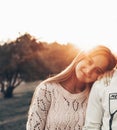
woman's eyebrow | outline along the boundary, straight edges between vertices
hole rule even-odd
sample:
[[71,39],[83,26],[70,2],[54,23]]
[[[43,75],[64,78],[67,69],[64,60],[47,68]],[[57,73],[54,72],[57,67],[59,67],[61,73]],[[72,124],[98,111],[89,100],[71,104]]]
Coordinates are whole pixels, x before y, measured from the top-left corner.
[[94,63],[93,59],[89,56],[87,56],[87,59],[92,63]]

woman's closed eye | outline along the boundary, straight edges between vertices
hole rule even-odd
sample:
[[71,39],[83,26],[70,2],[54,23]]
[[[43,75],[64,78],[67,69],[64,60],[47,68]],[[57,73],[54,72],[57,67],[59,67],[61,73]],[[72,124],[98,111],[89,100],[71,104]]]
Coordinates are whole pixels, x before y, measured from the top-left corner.
[[103,74],[104,73],[102,69],[98,68],[95,68],[95,73],[99,74]]

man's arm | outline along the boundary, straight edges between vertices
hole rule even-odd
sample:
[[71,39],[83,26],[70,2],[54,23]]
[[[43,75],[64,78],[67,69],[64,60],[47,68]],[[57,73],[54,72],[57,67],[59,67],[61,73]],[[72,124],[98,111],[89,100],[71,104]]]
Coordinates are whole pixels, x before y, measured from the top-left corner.
[[102,90],[99,89],[102,87],[99,87],[100,83],[101,82],[98,82],[94,83],[94,84],[91,90],[89,97],[88,104],[86,112],[85,126],[84,124],[83,130],[101,130],[102,121],[103,111],[101,101],[100,94]]

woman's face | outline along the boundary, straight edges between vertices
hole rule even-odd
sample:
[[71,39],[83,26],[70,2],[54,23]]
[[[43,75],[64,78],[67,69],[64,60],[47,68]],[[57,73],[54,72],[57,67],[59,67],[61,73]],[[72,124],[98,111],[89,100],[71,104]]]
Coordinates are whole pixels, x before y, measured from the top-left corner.
[[101,55],[97,55],[93,57],[87,57],[78,63],[75,69],[77,79],[81,81],[82,82],[88,83],[93,82],[97,79],[97,77],[105,72],[109,63],[108,58],[105,56]]

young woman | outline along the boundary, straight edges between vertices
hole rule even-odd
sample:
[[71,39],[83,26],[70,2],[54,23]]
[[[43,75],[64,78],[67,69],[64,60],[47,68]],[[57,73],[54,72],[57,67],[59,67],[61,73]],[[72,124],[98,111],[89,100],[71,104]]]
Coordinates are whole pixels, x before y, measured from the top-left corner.
[[30,106],[28,118],[26,128],[26,130],[82,130],[82,128],[84,124],[86,107],[87,107],[87,102],[91,86],[97,79],[97,78],[105,72],[114,68],[116,63],[116,60],[114,56],[108,48],[100,45],[87,52],[82,52],[78,54],[72,62],[67,68],[57,75],[46,80],[39,84],[34,93],[32,101]]

